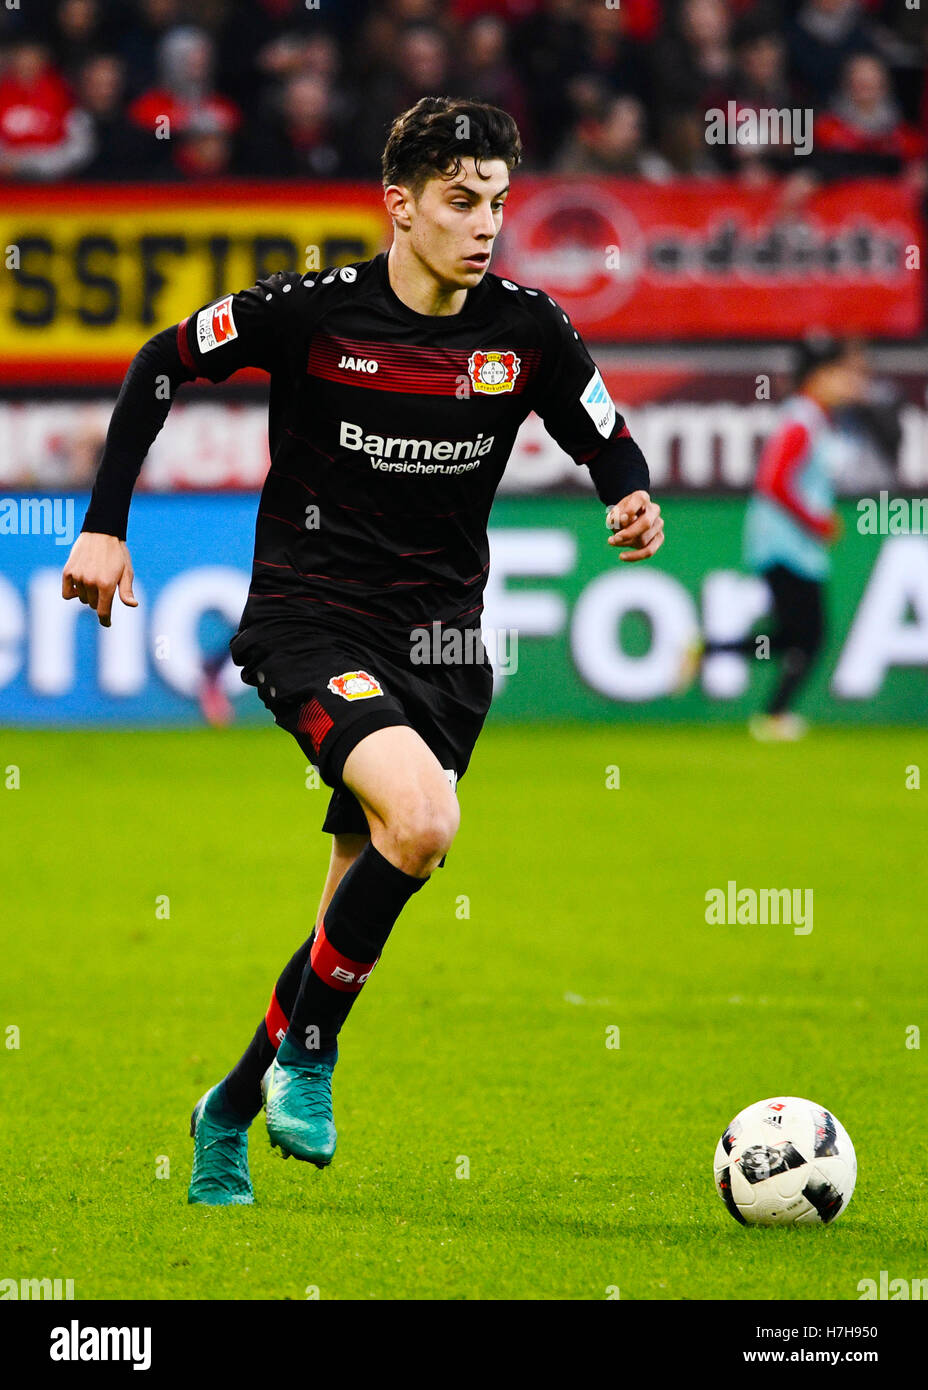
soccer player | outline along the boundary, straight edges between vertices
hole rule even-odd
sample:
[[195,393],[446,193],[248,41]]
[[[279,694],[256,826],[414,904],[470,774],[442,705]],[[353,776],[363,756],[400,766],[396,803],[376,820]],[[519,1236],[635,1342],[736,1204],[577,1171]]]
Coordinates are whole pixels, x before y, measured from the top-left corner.
[[[395,232],[391,250],[366,262],[318,273],[281,272],[202,308],[146,342],[129,368],[114,411],[87,516],[62,576],[63,595],[89,604],[108,627],[114,592],[134,606],[126,527],[133,483],[169,407],[154,386],[166,374],[173,389],[200,376],[218,383],[248,365],[270,373],[270,468],[259,503],[251,588],[230,653],[279,725],[292,734],[332,791],[323,830],[333,836],[331,860],[312,934],[285,967],[251,1043],[229,1074],[198,1101],[190,1122],[196,1148],[188,1201],[217,1205],[253,1202],[246,1133],[265,1100],[269,1140],[284,1153],[324,1167],[336,1151],[331,1088],[339,1032],[404,906],[443,861],[459,825],[455,783],[463,776],[491,700],[493,676],[478,630],[489,560],[487,525],[491,504],[521,422],[533,408],[562,447],[590,472],[622,561],[648,559],[664,541],[660,509],[650,498],[648,469],[569,318],[545,292],[487,274],[521,140],[511,116],[482,102],[426,97],[394,121],[383,156],[384,199]],[[422,631],[458,634],[470,662],[419,661]]]
[[[792,741],[804,735],[805,721],[791,709],[823,646],[825,627],[824,587],[830,568],[829,546],[838,538],[840,520],[834,506],[834,477],[838,470],[841,448],[836,438],[834,410],[862,400],[866,383],[866,366],[862,349],[855,341],[819,336],[801,343],[794,375],[795,393],[784,403],[779,424],[763,450],[745,520],[744,549],[748,565],[768,583],[775,623],[770,646],[781,662],[778,677],[764,713],[752,717],[750,731],[761,741]],[[700,656],[731,650],[753,656],[757,640],[752,636],[739,641],[705,643]]]

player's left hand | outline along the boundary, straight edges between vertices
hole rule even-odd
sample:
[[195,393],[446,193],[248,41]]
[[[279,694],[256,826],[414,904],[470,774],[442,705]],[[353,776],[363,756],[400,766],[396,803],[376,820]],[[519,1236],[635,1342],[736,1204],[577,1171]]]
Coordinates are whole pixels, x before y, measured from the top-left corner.
[[608,545],[629,548],[618,558],[628,563],[652,557],[664,542],[664,525],[659,505],[651,501],[649,494],[640,489],[613,505],[607,512],[606,525],[614,532],[608,539]]

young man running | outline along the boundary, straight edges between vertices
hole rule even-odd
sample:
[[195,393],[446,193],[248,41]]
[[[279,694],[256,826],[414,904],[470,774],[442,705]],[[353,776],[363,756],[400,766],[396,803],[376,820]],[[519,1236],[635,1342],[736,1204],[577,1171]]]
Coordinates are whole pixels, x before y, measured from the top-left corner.
[[63,573],[63,596],[88,603],[108,627],[114,592],[134,606],[126,527],[133,482],[169,408],[155,380],[167,374],[172,389],[199,376],[217,382],[248,365],[270,372],[270,467],[258,509],[252,587],[230,651],[243,676],[333,789],[323,829],[333,836],[331,861],[313,933],[284,969],[253,1040],[237,1065],[197,1103],[190,1123],[196,1149],[188,1201],[218,1205],[253,1202],[246,1134],[265,1097],[269,1138],[283,1153],[324,1167],[336,1151],[330,1087],[339,1031],[405,904],[444,859],[459,825],[455,783],[464,774],[491,700],[493,675],[481,643],[479,662],[417,664],[421,632],[461,632],[463,650],[473,652],[489,562],[487,526],[490,507],[521,422],[533,408],[562,448],[589,468],[622,561],[646,560],[663,544],[661,509],[648,498],[649,473],[576,330],[546,293],[486,274],[521,140],[510,116],[484,103],[428,97],[395,120],[383,156],[385,204],[394,226],[393,248],[367,262],[315,274],[279,273],[205,307],[146,343],[131,365],[119,396],[84,525]]
[[[805,721],[792,708],[811,672],[823,646],[825,634],[825,589],[830,567],[828,549],[840,535],[840,519],[835,508],[835,482],[842,450],[834,425],[835,410],[863,400],[868,376],[864,351],[856,341],[813,336],[800,345],[794,376],[794,392],[782,407],[780,422],[763,450],[745,520],[744,550],[747,563],[768,585],[774,622],[770,649],[781,665],[764,713],[752,716],[749,730],[760,741],[795,741],[805,734]],[[732,642],[704,642],[697,653],[699,661],[717,652],[731,652],[754,656],[757,638],[751,635]]]

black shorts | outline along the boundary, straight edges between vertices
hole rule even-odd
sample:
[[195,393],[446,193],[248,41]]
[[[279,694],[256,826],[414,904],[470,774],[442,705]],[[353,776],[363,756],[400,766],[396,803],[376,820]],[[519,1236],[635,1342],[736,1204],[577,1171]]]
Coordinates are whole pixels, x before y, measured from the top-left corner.
[[476,659],[455,664],[414,664],[412,644],[409,653],[374,646],[366,636],[345,633],[329,625],[300,622],[288,618],[256,624],[236,633],[229,645],[244,682],[254,686],[278,725],[293,735],[309,762],[318,767],[322,780],[333,789],[322,830],[329,834],[368,833],[368,822],[359,801],[340,779],[348,755],[363,738],[377,729],[399,725],[412,727],[432,750],[454,787],[465,772],[491,702],[493,689],[492,669],[480,639],[461,640],[460,651]]

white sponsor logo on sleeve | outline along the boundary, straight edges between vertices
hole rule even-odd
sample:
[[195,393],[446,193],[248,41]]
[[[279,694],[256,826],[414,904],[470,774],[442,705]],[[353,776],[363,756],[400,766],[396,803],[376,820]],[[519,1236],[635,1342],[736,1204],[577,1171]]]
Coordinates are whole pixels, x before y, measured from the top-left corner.
[[589,415],[599,433],[608,439],[611,434],[615,423],[616,414],[614,405],[598,369],[594,373],[581,396],[581,403]]
[[233,295],[229,295],[222,300],[200,311],[197,316],[196,327],[197,344],[201,353],[205,353],[238,337],[232,311],[232,303]]

